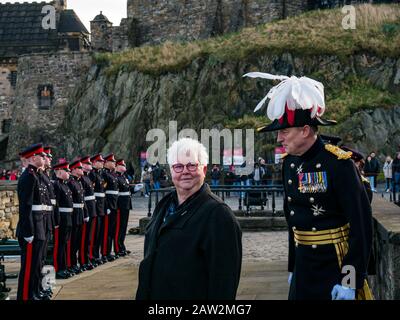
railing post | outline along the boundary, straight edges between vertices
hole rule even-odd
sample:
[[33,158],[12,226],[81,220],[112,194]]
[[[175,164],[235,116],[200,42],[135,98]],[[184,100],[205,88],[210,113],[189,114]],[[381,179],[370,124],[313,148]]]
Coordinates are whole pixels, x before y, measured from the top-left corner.
[[148,206],[148,215],[146,216],[151,217],[151,213],[152,201],[152,190],[150,190]]
[[272,193],[272,216],[275,216],[276,211],[275,204],[275,190],[273,190]]

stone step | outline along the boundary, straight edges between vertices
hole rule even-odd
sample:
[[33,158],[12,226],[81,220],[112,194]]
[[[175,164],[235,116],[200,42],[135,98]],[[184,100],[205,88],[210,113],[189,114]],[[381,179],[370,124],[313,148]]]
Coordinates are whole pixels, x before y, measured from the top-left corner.
[[[286,221],[284,217],[236,217],[241,227],[242,231],[268,231],[287,230],[287,225]],[[139,234],[145,234],[145,229],[151,218],[149,217],[144,217],[139,220]],[[134,231],[130,229],[130,233]]]

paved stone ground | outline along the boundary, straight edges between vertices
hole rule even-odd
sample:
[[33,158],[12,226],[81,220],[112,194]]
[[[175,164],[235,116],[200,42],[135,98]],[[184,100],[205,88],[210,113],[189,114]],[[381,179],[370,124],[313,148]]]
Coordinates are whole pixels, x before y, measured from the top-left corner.
[[[277,231],[273,232],[243,232],[243,259],[241,279],[236,299],[261,299],[265,300],[286,299],[288,290],[287,277],[287,231]],[[132,251],[131,255],[101,266],[95,269],[66,280],[58,280],[56,286],[53,299],[60,300],[93,300],[134,299],[137,286],[137,275],[138,267],[143,255],[143,245],[144,237],[139,235],[127,235],[127,248]],[[139,219],[147,215],[148,198],[135,197],[128,227],[138,226]],[[14,259],[6,259],[6,272],[16,272],[19,268],[19,261]],[[15,300],[17,280],[10,280],[6,283],[12,288],[10,298]],[[227,201],[235,210],[238,198],[228,198]],[[282,201],[278,199],[277,206],[281,205]],[[389,198],[388,194],[383,194],[385,198]],[[380,192],[375,196],[381,196]]]

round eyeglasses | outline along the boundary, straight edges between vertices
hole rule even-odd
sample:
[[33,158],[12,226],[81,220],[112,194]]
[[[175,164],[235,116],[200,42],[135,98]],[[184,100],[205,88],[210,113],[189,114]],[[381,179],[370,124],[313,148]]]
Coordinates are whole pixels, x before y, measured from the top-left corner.
[[200,164],[195,164],[189,163],[185,165],[181,164],[177,163],[179,164],[172,165],[172,169],[173,169],[175,173],[181,173],[183,172],[185,167],[190,172],[195,172],[197,169],[199,165]]

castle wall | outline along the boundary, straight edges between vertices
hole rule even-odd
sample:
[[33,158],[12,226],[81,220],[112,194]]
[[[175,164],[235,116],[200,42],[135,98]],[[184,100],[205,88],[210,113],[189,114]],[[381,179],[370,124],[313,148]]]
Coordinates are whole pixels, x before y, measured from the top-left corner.
[[4,126],[4,121],[11,118],[11,104],[13,99],[14,93],[14,89],[11,82],[12,72],[16,70],[17,66],[13,63],[0,63],[0,136],[8,132]]
[[294,0],[290,1],[282,0],[160,0],[156,1],[134,0],[128,0],[128,17],[138,19],[138,36],[140,44],[149,43],[159,43],[169,39],[174,41],[203,39],[212,36],[225,33],[237,31],[243,27],[247,27],[269,22],[273,20],[280,19],[290,15],[297,14],[307,9],[307,0]]
[[[15,94],[15,98],[12,110],[12,122],[7,153],[7,159],[14,159],[22,147],[35,142],[40,142],[52,144],[56,147],[64,138],[56,135],[56,130],[61,124],[64,118],[64,113],[68,103],[68,99],[72,91],[79,85],[81,77],[85,75],[91,63],[91,56],[89,53],[75,52],[65,52],[67,53],[47,54],[34,54],[21,56],[18,61],[18,76]],[[57,147],[54,152],[57,156]]]
[[114,27],[112,29],[112,51],[115,52],[122,51],[130,47],[128,38],[129,30],[130,19],[122,19],[120,26]]

